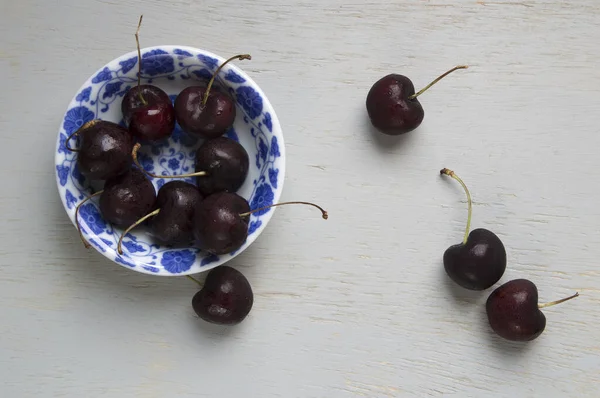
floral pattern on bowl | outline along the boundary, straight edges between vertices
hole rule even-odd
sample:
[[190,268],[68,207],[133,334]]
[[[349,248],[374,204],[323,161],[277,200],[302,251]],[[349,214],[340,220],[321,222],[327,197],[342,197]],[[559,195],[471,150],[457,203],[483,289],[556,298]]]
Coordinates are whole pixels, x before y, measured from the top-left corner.
[[[221,70],[215,83],[227,89],[236,102],[237,114],[234,125],[225,135],[241,143],[248,152],[251,161],[248,176],[238,193],[248,200],[253,210],[277,202],[282,192],[285,170],[284,142],[280,125],[274,110],[263,92],[242,70],[230,63]],[[208,270],[228,261],[248,248],[265,228],[276,208],[259,211],[251,216],[247,242],[235,252],[218,256],[209,254],[192,247],[172,247],[157,244],[143,227],[136,228],[123,239],[123,256],[117,253],[116,246],[122,231],[103,220],[99,211],[97,198],[93,198],[80,207],[79,220],[84,237],[95,249],[116,263],[139,272],[164,276],[192,274]],[[126,91],[137,83],[138,59],[137,52],[133,51],[114,60],[101,68],[82,86],[69,105],[59,129],[56,146],[55,165],[58,190],[67,214],[75,226],[75,208],[84,198],[102,188],[88,182],[77,169],[76,153],[66,150],[65,139],[87,121],[97,118],[123,124],[120,101]],[[225,59],[204,50],[182,46],[161,46],[142,49],[141,82],[154,84],[166,91],[174,102],[178,93],[185,87],[207,81]],[[169,139],[153,144],[143,144],[138,156],[143,167],[154,174],[169,175],[194,172],[195,152],[202,141],[186,134],[177,124],[175,131]],[[169,180],[160,178],[150,179],[157,190]],[[182,179],[194,184],[194,178]],[[75,146],[76,138],[70,144]]]

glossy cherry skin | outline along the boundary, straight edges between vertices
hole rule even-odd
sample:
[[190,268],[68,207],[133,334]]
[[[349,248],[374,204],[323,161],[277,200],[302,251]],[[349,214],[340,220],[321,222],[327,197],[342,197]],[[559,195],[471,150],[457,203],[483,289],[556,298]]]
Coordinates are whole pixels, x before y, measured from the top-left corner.
[[367,95],[366,104],[367,111],[372,124],[376,128],[381,132],[388,135],[398,135],[407,133],[417,128],[421,123],[424,117],[424,110],[417,98],[413,99],[408,98],[415,93],[414,86],[410,79],[405,76],[397,74],[389,74],[374,83]]
[[517,279],[508,282],[495,289],[488,298],[486,304],[486,308],[489,324],[496,334],[505,339],[513,341],[529,341],[534,339],[541,335],[545,328],[546,324],[546,317],[538,307],[538,290],[534,283],[525,279]]
[[130,168],[127,172],[105,182],[104,191],[100,196],[99,207],[102,216],[104,220],[118,227],[124,228],[128,227],[147,214],[152,211],[156,200],[156,193],[154,187],[146,175],[136,168]]
[[248,226],[249,216],[243,217],[239,215],[250,211],[250,207],[247,201],[242,197],[234,193],[224,192],[219,192],[211,195],[205,198],[196,208],[194,220],[194,236],[196,240],[196,245],[202,250],[217,255],[229,253],[239,248],[245,243],[248,233]]
[[193,242],[193,220],[195,208],[197,207],[203,198],[198,189],[195,185],[182,181],[177,180],[168,182],[159,189],[156,201],[155,208],[160,209],[159,213],[149,220],[150,233],[163,244],[177,245],[182,244],[187,244]]
[[197,177],[197,184],[200,191],[204,196],[219,192],[236,192],[242,185],[247,177],[249,166],[249,157],[247,152],[243,146],[236,141],[225,137],[220,137],[207,140],[199,147],[196,153],[196,164],[195,168],[196,172],[204,171],[208,175]]
[[445,270],[449,277],[456,283],[464,288],[471,290],[484,290],[490,287],[500,280],[506,269],[506,252],[503,244],[499,238],[492,232],[486,229],[480,228],[471,231],[466,244],[460,243],[450,247],[444,252],[443,261]]
[[195,294],[192,300],[192,306],[196,314],[202,319],[213,324],[226,325],[235,325],[241,323],[247,316],[251,310],[253,305],[253,292],[250,284],[247,279],[243,274],[231,267],[225,265],[221,265],[209,271],[202,289]]
[[131,153],[134,145],[134,139],[129,131],[116,123],[102,120],[98,120],[92,125],[84,129],[78,133],[80,146],[77,155],[78,168],[82,175],[92,180],[104,180],[112,178],[124,173],[129,169],[132,163],[132,157]]
[[206,86],[190,86],[181,91],[177,97],[174,105],[177,120],[183,131],[207,139],[219,137],[223,135],[233,124],[236,116],[236,107],[234,102],[230,95],[215,86],[211,87],[206,105],[201,105],[206,91]]
[[[172,133],[174,129],[176,120],[174,108],[171,100],[167,94],[159,88],[153,85],[141,85],[132,87],[124,96],[121,105],[124,120],[129,129],[134,136],[142,140],[151,141],[156,141],[169,137]],[[141,100],[144,99],[145,103]]]

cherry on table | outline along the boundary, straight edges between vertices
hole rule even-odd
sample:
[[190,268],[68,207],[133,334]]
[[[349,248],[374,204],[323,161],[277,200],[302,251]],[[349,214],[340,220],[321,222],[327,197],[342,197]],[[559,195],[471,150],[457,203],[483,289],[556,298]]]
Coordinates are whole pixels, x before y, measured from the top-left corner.
[[162,243],[170,245],[189,244],[193,241],[193,216],[196,207],[203,198],[198,189],[195,185],[182,181],[172,181],[165,184],[159,189],[155,205],[155,210],[145,215],[135,222],[124,231],[119,239],[117,249],[119,254],[123,254],[122,247],[122,241],[127,234],[134,228],[145,221],[149,219],[150,234]]
[[250,284],[246,277],[240,272],[233,268],[225,265],[221,265],[209,271],[204,283],[204,285],[189,275],[188,278],[199,284],[201,288],[193,297],[192,302],[192,306],[196,314],[202,319],[210,323],[222,325],[235,325],[241,323],[247,316],[251,310],[253,305],[253,292]]
[[183,131],[207,139],[221,136],[233,125],[236,115],[236,107],[233,99],[228,93],[223,90],[217,89],[211,89],[216,78],[221,69],[228,63],[234,59],[243,60],[252,58],[249,54],[242,54],[230,58],[217,68],[214,74],[206,86],[202,85],[195,85],[186,88],[179,93],[175,101],[174,106],[177,121],[181,127]]
[[383,133],[389,135],[398,135],[407,133],[414,130],[422,123],[424,116],[424,110],[417,98],[419,96],[440,80],[457,69],[465,69],[469,67],[465,65],[461,65],[453,68],[440,76],[417,93],[411,80],[406,76],[398,74],[390,74],[383,77],[374,83],[367,94],[366,103],[367,112],[373,126]]
[[142,21],[141,15],[135,36],[138,54],[138,74],[137,85],[126,92],[121,103],[121,108],[125,123],[128,127],[132,134],[140,139],[148,141],[155,141],[163,139],[171,135],[174,130],[176,121],[175,112],[172,102],[167,93],[155,85],[147,84],[141,85],[141,70],[142,60],[139,42],[139,31]]
[[[247,152],[243,146],[236,141],[226,137],[218,137],[211,139],[205,140],[196,152],[196,160],[195,173],[176,175],[158,175],[145,171],[144,172],[148,175],[155,178],[178,178],[197,177],[197,185],[202,195],[207,196],[214,193],[221,192],[236,192],[243,184],[248,174],[249,162],[249,157]],[[140,148],[140,144],[135,144],[133,151],[133,158],[135,163],[143,170],[137,158],[137,152]]]
[[472,213],[472,202],[470,193],[465,183],[451,170],[444,168],[440,173],[451,177],[459,182],[467,195],[468,205],[468,217],[465,235],[462,243],[452,245],[444,252],[443,259],[444,267],[447,274],[453,281],[462,287],[471,290],[483,290],[487,289],[499,281],[506,269],[506,252],[502,241],[492,232],[483,228],[475,229],[469,233]]
[[319,206],[308,202],[284,202],[251,210],[247,200],[235,193],[227,192],[219,192],[206,197],[198,206],[195,212],[194,225],[194,234],[197,246],[202,250],[216,255],[229,253],[241,247],[247,240],[249,216],[254,213],[272,207],[291,204],[301,204],[313,206],[320,210],[324,219],[328,219],[328,213]]
[[[82,175],[92,180],[106,180],[117,176],[124,173],[130,168],[132,160],[132,149],[134,144],[134,140],[131,134],[128,130],[117,124],[109,121],[95,119],[84,124],[66,139],[65,146],[68,150],[77,153],[77,165]],[[73,136],[79,136],[79,149],[72,148],[67,144]]]
[[526,279],[515,279],[504,284],[494,290],[488,298],[486,304],[486,311],[489,323],[493,331],[501,337],[511,341],[532,341],[542,334],[546,326],[546,317],[540,309],[559,304],[577,297],[578,293],[563,299],[543,304],[538,304],[538,289],[534,283]]

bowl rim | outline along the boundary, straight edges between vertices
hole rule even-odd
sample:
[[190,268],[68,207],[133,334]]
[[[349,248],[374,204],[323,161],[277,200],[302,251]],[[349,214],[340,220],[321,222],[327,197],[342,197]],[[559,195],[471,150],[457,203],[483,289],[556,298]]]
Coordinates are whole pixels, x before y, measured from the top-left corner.
[[[119,256],[114,248],[108,248],[103,252],[93,245],[94,250],[118,265],[127,269],[144,274],[163,277],[178,277],[203,273],[226,263],[238,256],[251,246],[266,228],[278,207],[272,207],[269,211],[261,216],[262,224],[247,239],[243,246],[232,254],[228,253],[220,256],[219,260],[202,266],[198,269],[194,269],[195,263],[188,270],[178,273],[158,273],[147,270],[133,258],[128,259],[137,266],[130,267],[116,261],[111,255]],[[219,73],[225,72],[229,68],[244,78],[247,85],[251,87],[261,96],[264,105],[269,109],[272,125],[272,134],[277,137],[281,161],[279,168],[280,179],[277,187],[273,191],[273,204],[278,203],[281,197],[285,183],[286,163],[286,152],[282,126],[274,107],[261,87],[242,69],[233,63],[228,63]],[[91,84],[93,77],[111,64],[134,57],[138,57],[137,49],[118,56],[107,62],[95,70],[79,87],[69,102],[61,118],[57,131],[57,140],[53,148],[55,152],[54,161],[56,188],[65,211],[73,226],[77,229],[75,217],[75,211],[68,208],[65,196],[60,193],[61,185],[56,167],[62,155],[56,150],[60,144],[60,135],[66,114],[76,101],[77,94]],[[201,48],[185,45],[164,44],[139,48],[141,53],[159,49],[167,51],[169,55],[174,55],[173,50],[177,49],[195,52],[218,60],[217,67],[227,60],[225,57]]]

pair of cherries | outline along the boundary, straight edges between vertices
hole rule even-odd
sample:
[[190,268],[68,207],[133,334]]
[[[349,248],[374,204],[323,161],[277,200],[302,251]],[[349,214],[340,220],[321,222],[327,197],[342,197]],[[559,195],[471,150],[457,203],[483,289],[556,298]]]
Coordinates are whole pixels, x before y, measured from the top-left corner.
[[219,67],[207,85],[198,85],[190,86],[181,91],[173,104],[167,93],[155,85],[147,84],[141,85],[138,80],[138,85],[132,88],[125,94],[121,106],[125,122],[133,136],[143,141],[156,141],[164,139],[171,135],[177,122],[186,133],[204,139],[209,139],[222,136],[233,124],[236,116],[236,106],[231,96],[221,88],[213,85],[216,76],[225,65],[235,59],[243,60],[252,58],[247,54],[241,54],[230,58]]
[[[480,228],[470,231],[470,227],[472,211],[472,199],[466,184],[451,170],[445,168],[439,173],[449,176],[459,182],[466,193],[468,204],[468,215],[466,231],[463,242],[451,246],[444,252],[443,259],[444,268],[450,279],[463,288],[475,291],[482,291],[491,287],[499,281],[505,272],[507,259],[505,247],[499,237],[488,229]],[[542,334],[546,326],[546,318],[540,309],[558,304],[578,296],[578,294],[556,301],[538,305],[538,291],[536,285],[528,279],[516,279],[505,283],[497,288],[491,293],[486,302],[486,311],[489,323],[493,331],[502,338],[513,341],[532,341]]]
[[130,89],[125,95],[121,104],[121,108],[125,122],[133,136],[143,141],[156,141],[164,139],[171,135],[177,122],[185,132],[200,138],[208,139],[222,136],[233,124],[236,116],[236,106],[231,96],[220,88],[212,86],[216,77],[224,66],[235,59],[243,60],[252,58],[247,54],[237,55],[228,59],[218,67],[207,85],[196,85],[188,87],[180,92],[173,105],[167,93],[155,85],[147,84],[141,85],[141,68],[142,60],[139,42],[139,32],[143,17],[141,15],[135,35],[138,54],[138,77],[137,86]]

